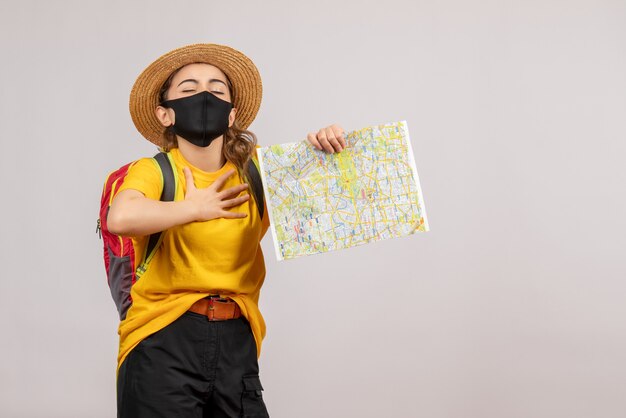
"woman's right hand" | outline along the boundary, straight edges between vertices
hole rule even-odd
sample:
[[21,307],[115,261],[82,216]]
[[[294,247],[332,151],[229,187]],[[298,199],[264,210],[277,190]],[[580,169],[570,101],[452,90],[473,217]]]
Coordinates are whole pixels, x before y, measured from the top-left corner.
[[218,218],[245,218],[247,214],[226,210],[239,205],[249,200],[250,194],[238,195],[242,192],[248,189],[248,184],[242,184],[220,191],[230,176],[234,174],[235,170],[230,170],[219,177],[208,187],[200,189],[196,188],[192,173],[188,166],[183,169],[186,181],[186,187],[185,200],[194,206],[195,221],[205,221]]

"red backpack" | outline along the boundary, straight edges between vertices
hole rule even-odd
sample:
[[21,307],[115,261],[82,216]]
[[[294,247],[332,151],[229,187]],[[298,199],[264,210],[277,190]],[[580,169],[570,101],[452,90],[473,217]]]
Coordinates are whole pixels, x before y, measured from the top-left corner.
[[[145,251],[141,254],[137,255],[131,238],[115,235],[108,230],[107,217],[113,199],[123,183],[128,171],[136,162],[132,162],[110,173],[105,181],[101,201],[100,213],[96,231],[103,240],[104,260],[108,284],[121,320],[125,319],[128,310],[132,304],[132,300],[130,292],[132,286],[141,276],[145,272],[161,241],[161,232],[150,235]],[[154,157],[161,170],[163,179],[163,186],[160,201],[173,201],[175,196],[176,182],[174,163],[170,154],[161,152]],[[264,214],[264,202],[263,187],[256,159],[252,158],[248,163],[249,180],[261,219]],[[141,257],[137,269],[133,268],[136,264],[137,256]]]
[[[137,255],[131,238],[115,235],[108,230],[107,217],[114,197],[122,185],[129,170],[136,162],[132,162],[110,173],[105,181],[101,201],[100,214],[97,225],[97,231],[103,240],[104,249],[104,260],[108,284],[121,320],[125,319],[127,310],[132,305],[132,299],[130,293],[131,287],[146,269],[160,242],[161,232],[151,235],[144,253]],[[154,156],[161,170],[163,179],[163,188],[160,200],[165,201],[174,201],[176,183],[171,158],[168,154],[162,152]],[[135,271],[136,256],[141,256],[141,261]]]

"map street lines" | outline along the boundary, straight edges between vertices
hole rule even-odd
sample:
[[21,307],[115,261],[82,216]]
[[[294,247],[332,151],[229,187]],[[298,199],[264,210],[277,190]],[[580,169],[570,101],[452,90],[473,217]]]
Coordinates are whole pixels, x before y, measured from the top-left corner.
[[404,236],[428,230],[427,218],[406,122],[402,121],[357,130],[345,134],[346,148],[339,153],[329,154],[317,150],[306,141],[269,146],[258,150],[259,159],[277,257],[280,260],[352,247],[375,241]]

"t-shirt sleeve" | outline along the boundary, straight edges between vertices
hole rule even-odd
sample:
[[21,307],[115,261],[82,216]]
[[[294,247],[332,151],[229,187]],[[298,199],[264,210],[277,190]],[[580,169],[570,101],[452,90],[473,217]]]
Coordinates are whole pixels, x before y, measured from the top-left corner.
[[159,200],[161,195],[162,185],[163,180],[161,172],[157,162],[152,158],[144,158],[137,161],[130,167],[122,185],[118,192],[123,190],[130,189],[136,190],[144,194],[145,197],[155,200]]

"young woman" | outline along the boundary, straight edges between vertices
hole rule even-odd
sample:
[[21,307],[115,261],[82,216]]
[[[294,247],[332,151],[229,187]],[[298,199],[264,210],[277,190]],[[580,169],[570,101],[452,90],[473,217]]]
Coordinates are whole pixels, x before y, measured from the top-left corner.
[[[139,255],[145,247],[150,234],[162,231],[162,240],[148,267],[131,288],[132,303],[119,327],[120,341],[117,384],[118,418],[196,417],[268,417],[263,400],[257,360],[265,332],[265,324],[258,307],[259,294],[266,273],[260,242],[269,225],[266,209],[262,218],[247,184],[249,160],[256,154],[256,136],[246,129],[254,119],[260,106],[262,86],[258,71],[250,59],[237,50],[216,44],[194,44],[171,51],[150,64],[137,79],[131,93],[130,109],[133,122],[143,136],[169,153],[177,180],[174,202],[160,202],[163,181],[160,167],[150,157],[140,160],[132,166],[112,204],[107,220],[110,232],[131,237]],[[308,141],[318,149],[338,153],[345,147],[342,127],[333,125],[307,135]]]

